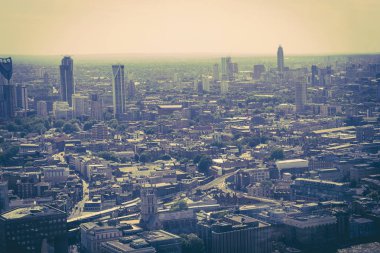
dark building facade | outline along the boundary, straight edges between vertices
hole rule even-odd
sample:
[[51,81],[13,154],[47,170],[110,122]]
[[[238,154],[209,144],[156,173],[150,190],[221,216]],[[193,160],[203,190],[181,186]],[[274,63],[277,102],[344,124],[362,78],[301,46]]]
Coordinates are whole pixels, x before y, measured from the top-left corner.
[[66,56],[62,59],[60,67],[60,72],[61,92],[61,100],[63,101],[67,101],[69,104],[71,108],[72,105],[72,96],[75,92],[74,78],[73,75],[73,61],[71,57],[67,56]]
[[33,206],[31,207],[14,209],[4,213],[0,217],[0,253],[21,252],[30,253],[49,252],[53,249],[55,253],[67,253],[68,248],[67,243],[67,230],[66,225],[67,219],[66,213],[62,211],[49,206]]
[[219,220],[215,220],[211,219],[197,223],[197,234],[204,241],[207,252],[216,253],[267,253],[271,252],[271,225],[244,215],[226,215],[225,217]]

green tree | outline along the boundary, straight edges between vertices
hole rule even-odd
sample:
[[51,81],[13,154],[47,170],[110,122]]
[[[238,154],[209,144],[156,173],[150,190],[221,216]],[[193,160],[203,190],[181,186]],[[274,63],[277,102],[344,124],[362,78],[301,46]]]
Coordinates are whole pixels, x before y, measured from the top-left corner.
[[176,202],[172,205],[170,210],[173,211],[178,211],[187,210],[188,208],[187,202],[184,200],[180,200]]
[[4,166],[8,166],[12,161],[12,158],[16,155],[18,154],[19,150],[20,149],[16,146],[11,146],[4,149],[2,153],[0,153],[0,164]]
[[67,134],[69,134],[77,132],[79,130],[76,124],[69,123],[65,123],[62,128],[63,132]]
[[65,123],[63,120],[57,120],[53,123],[53,127],[56,128],[62,128]]
[[145,163],[149,161],[150,160],[148,155],[146,153],[142,153],[139,157],[139,161],[142,163]]
[[198,165],[199,172],[200,171],[206,173],[208,173],[208,171],[212,164],[212,159],[210,157],[206,156],[202,156],[202,157],[199,162]]
[[97,155],[102,158],[106,160],[117,162],[119,162],[120,161],[118,157],[117,157],[111,152],[106,151],[102,151],[97,154]]
[[164,155],[159,158],[162,160],[163,160],[167,161],[171,159],[171,156],[167,154]]
[[205,248],[203,240],[198,237],[197,235],[193,234],[187,234],[189,235],[181,234],[183,235],[179,235],[183,238],[182,245],[182,252],[185,253],[205,253]]
[[270,159],[273,160],[279,160],[284,159],[284,153],[282,149],[275,149],[271,152]]
[[96,125],[96,121],[92,120],[88,121],[86,121],[83,126],[83,130],[86,131],[90,130],[95,123]]

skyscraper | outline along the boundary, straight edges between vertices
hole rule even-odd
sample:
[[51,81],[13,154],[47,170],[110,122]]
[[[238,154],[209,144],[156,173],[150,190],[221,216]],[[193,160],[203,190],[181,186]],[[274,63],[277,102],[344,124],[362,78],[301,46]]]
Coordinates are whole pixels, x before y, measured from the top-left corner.
[[232,66],[231,57],[222,57],[221,60],[221,70],[222,76],[221,80],[230,80],[232,77]]
[[136,93],[136,89],[135,82],[131,80],[131,81],[128,82],[128,97],[131,101],[132,100],[135,98]]
[[254,65],[253,72],[253,79],[260,79],[263,72],[264,73],[266,71],[265,66],[261,64],[259,65]]
[[103,104],[98,95],[99,94],[91,94],[90,97],[90,116],[92,119],[99,120],[103,120]]
[[13,71],[12,58],[0,58],[0,119],[7,119],[15,117],[15,108],[16,104],[15,97],[15,90],[14,85],[12,85],[10,81],[12,77]]
[[277,68],[279,72],[283,72],[284,70],[284,54],[282,46],[280,45],[277,52]]
[[61,63],[60,68],[61,94],[61,100],[64,101],[68,102],[68,103],[71,108],[72,104],[72,96],[75,92],[74,80],[73,73],[73,61],[71,57],[67,56],[66,56],[62,59]]
[[297,82],[295,86],[295,99],[296,113],[304,113],[305,107],[305,105],[307,101],[307,90],[306,83],[304,82]]
[[28,110],[28,96],[27,87],[24,85],[17,85],[16,88],[16,107],[21,110],[26,111]]
[[213,67],[213,78],[214,82],[219,81],[219,66],[218,64],[214,64]]
[[318,67],[316,65],[312,65],[311,68],[311,84],[313,85],[317,85],[318,83],[317,77],[318,73]]
[[207,92],[210,92],[210,83],[209,78],[207,75],[202,77],[203,90]]
[[114,65],[112,66],[113,76],[113,101],[114,117],[117,119],[121,119],[123,114],[125,113],[125,108],[126,92],[124,76],[124,65]]

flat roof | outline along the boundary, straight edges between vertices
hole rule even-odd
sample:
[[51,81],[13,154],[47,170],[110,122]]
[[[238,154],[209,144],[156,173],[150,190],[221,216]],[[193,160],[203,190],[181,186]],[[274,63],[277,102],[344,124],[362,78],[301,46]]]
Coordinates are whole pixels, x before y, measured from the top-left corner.
[[347,127],[343,127],[333,128],[317,130],[313,131],[314,134],[322,134],[336,132],[350,130],[352,130],[356,128],[355,126],[345,126]]
[[38,217],[57,214],[64,214],[66,213],[58,209],[48,206],[33,206],[31,207],[21,208],[17,208],[4,213],[0,216],[3,219],[5,219],[9,220],[23,218],[34,217]]
[[159,108],[164,109],[181,109],[182,107],[182,105],[158,105]]

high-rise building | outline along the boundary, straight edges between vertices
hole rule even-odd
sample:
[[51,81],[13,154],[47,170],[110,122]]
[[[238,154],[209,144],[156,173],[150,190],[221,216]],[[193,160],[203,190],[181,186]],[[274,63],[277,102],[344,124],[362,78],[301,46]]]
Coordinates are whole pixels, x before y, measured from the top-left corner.
[[15,97],[15,90],[14,86],[10,82],[13,72],[12,58],[0,58],[0,119],[7,119],[15,117],[15,108],[16,104]]
[[312,65],[311,68],[311,84],[313,85],[317,85],[318,83],[318,78],[317,80],[318,72],[318,67],[316,65]]
[[60,71],[61,91],[60,90],[61,96],[61,100],[64,101],[68,102],[70,107],[72,106],[72,96],[75,92],[74,78],[73,75],[73,61],[71,57],[67,56],[66,56],[61,60]]
[[103,120],[103,104],[98,95],[99,94],[91,94],[90,97],[90,117],[95,120]]
[[203,76],[202,79],[203,90],[207,92],[210,92],[210,81],[208,76],[206,75],[207,76]]
[[219,66],[218,64],[214,64],[213,67],[213,80],[214,82],[219,81]]
[[0,181],[0,212],[3,212],[9,209],[9,205],[8,188],[8,182],[6,181]]
[[260,79],[262,74],[266,71],[265,66],[261,64],[259,65],[254,65],[253,70],[253,79]]
[[282,46],[280,45],[277,51],[277,68],[279,72],[283,72],[284,70],[284,54]]
[[38,101],[37,104],[37,115],[39,116],[43,116],[43,117],[48,115],[47,105],[46,101]]
[[16,252],[35,253],[46,252],[65,253],[68,251],[67,240],[67,229],[66,225],[67,221],[67,216],[65,212],[50,206],[33,206],[14,209],[1,214],[0,219],[0,252]]
[[306,102],[307,104],[307,87],[305,82],[297,82],[295,86],[295,109],[296,113],[304,113]]
[[[14,117],[15,115],[15,90],[14,85],[10,84],[7,84],[3,83],[5,84],[0,84],[0,118],[3,119],[9,119]],[[1,75],[0,78],[1,80]]]
[[131,80],[128,83],[128,97],[131,101],[132,100],[135,98],[136,93],[136,89],[135,82]]
[[222,76],[221,80],[231,80],[231,79],[233,75],[232,68],[233,70],[232,64],[231,57],[222,57],[221,60],[221,70]]
[[126,92],[124,76],[124,65],[114,65],[112,66],[113,76],[113,103],[114,117],[117,119],[122,119],[123,115],[125,112],[125,108]]
[[27,87],[24,85],[17,85],[16,88],[16,107],[21,110],[26,111],[28,110],[28,96]]
[[82,117],[80,116],[88,115],[89,107],[89,101],[88,96],[87,96],[80,94],[73,94],[72,99],[72,106],[74,117]]
[[231,70],[233,74],[238,74],[239,70],[238,65],[238,63],[232,63],[231,66],[232,69]]

